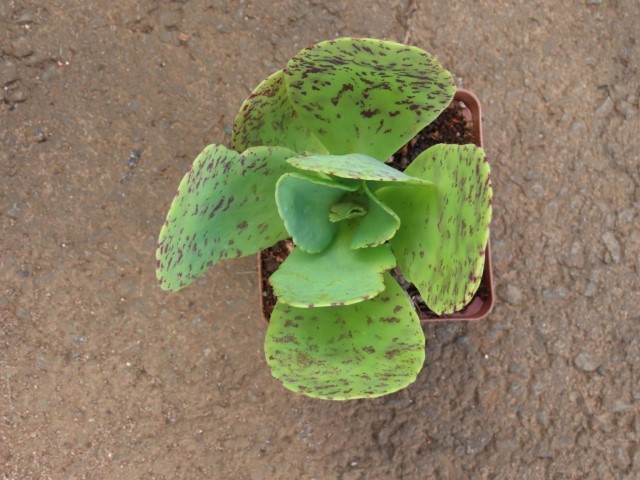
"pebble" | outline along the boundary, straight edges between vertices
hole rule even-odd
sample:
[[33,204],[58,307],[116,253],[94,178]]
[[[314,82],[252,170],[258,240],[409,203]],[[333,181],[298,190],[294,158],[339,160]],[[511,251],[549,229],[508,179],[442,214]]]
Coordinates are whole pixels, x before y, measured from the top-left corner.
[[19,218],[22,208],[21,200],[9,198],[8,205],[5,211],[6,215],[15,220]]
[[14,62],[7,60],[4,61],[0,60],[0,86],[4,86],[17,80],[18,78],[17,68]]
[[141,157],[142,153],[140,150],[134,149],[129,153],[128,160],[128,164],[129,168],[135,168],[137,165]]
[[590,282],[587,286],[583,294],[586,297],[593,297],[596,295],[597,291],[597,286],[595,282]]
[[34,53],[34,49],[27,38],[23,36],[16,39],[9,44],[9,48],[7,49],[7,53],[17,58],[23,58],[28,56]]
[[577,355],[574,359],[574,363],[576,367],[580,370],[587,372],[591,372],[596,371],[600,364],[600,363],[595,357],[588,353],[583,352]]
[[173,11],[168,12],[163,12],[160,16],[159,20],[162,25],[167,28],[173,28],[177,27],[180,22],[182,18],[181,13]]
[[41,129],[37,129],[34,133],[34,139],[37,143],[41,143],[46,141],[47,140],[47,136],[45,132],[44,133]]
[[608,251],[611,256],[612,261],[615,263],[620,263],[621,259],[621,250],[620,245],[615,235],[612,231],[606,231],[601,237]]
[[477,435],[469,439],[466,444],[466,453],[469,455],[474,455],[484,450],[486,446],[490,443],[494,435],[493,431],[489,428],[485,429]]
[[17,90],[12,91],[8,96],[8,98],[11,102],[16,103],[21,103],[27,100],[27,95],[24,90],[17,89]]
[[631,104],[625,100],[621,100],[616,103],[615,107],[617,112],[624,116],[626,119],[630,119],[632,117],[637,113]]
[[622,413],[630,410],[633,409],[633,405],[630,404],[618,399],[618,400],[613,401],[609,410],[613,413]]
[[523,364],[519,362],[515,362],[510,365],[509,369],[510,373],[512,373],[520,377],[521,378],[526,379],[529,377],[529,373],[527,367]]
[[505,285],[503,284],[498,290],[499,297],[508,303],[513,305],[517,305],[521,303],[523,295],[521,290],[517,287],[511,284]]
[[30,312],[22,308],[18,307],[17,307],[15,311],[15,314],[17,318],[27,321],[32,319]]
[[536,417],[539,424],[545,428],[548,428],[550,424],[549,413],[545,410],[541,410],[537,413]]
[[554,301],[563,300],[567,298],[568,294],[568,290],[564,287],[560,286],[561,287],[544,289],[542,292],[542,298],[547,301]]
[[572,244],[570,248],[569,252],[565,258],[567,266],[575,268],[580,268],[584,267],[585,263],[585,258],[583,246],[579,240],[575,240]]
[[612,98],[608,96],[607,97],[603,102],[597,109],[594,114],[599,117],[606,117],[613,111],[614,107],[614,102]]

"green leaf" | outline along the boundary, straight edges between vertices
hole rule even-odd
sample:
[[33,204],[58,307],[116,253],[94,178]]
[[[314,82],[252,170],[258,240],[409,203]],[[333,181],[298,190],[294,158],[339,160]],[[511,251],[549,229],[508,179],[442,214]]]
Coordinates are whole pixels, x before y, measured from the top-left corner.
[[406,170],[408,174],[435,181],[435,187],[386,187],[375,192],[401,217],[401,227],[390,242],[401,270],[406,279],[415,284],[427,305],[437,314],[448,314],[462,309],[472,298],[479,286],[483,271],[485,250],[489,236],[492,192],[489,175],[490,169],[481,149],[473,145],[460,146],[439,144],[430,148],[417,157]]
[[367,209],[355,201],[343,201],[333,205],[329,214],[329,220],[332,222],[337,222],[363,216],[367,214]]
[[349,306],[309,309],[295,308],[278,301],[272,314],[265,342],[265,355],[274,377],[280,380],[287,389],[315,398],[340,400],[375,397],[395,392],[414,382],[423,365],[425,356],[425,338],[418,318],[408,297],[391,275],[385,274],[385,291],[375,298]]
[[336,234],[337,226],[329,220],[331,208],[346,192],[358,187],[351,187],[327,180],[311,177],[298,173],[290,173],[282,176],[278,181],[276,187],[276,199],[279,213],[285,224],[286,228],[296,245],[308,253],[320,252],[330,244]]
[[320,253],[310,254],[297,247],[270,278],[276,297],[282,302],[293,306],[310,308],[315,307],[354,304],[373,297],[384,289],[383,272],[394,267],[396,262],[388,244],[372,248],[354,250],[350,248],[353,232],[351,222],[338,222],[338,231],[332,244]]
[[241,154],[221,146],[209,145],[195,160],[190,170],[183,178],[160,233],[156,254],[157,264],[156,274],[164,289],[177,291],[190,283],[209,267],[221,259],[242,257],[253,254],[289,236],[279,216],[275,200],[275,187],[277,178],[293,168],[285,161],[294,152],[278,147],[259,147],[250,149]]
[[265,145],[286,147],[298,153],[307,152],[326,152],[326,149],[304,124],[290,102],[285,84],[283,71],[279,70],[263,81],[243,103],[235,119],[231,143],[233,148],[238,151],[243,151],[250,147]]
[[400,226],[400,218],[372,192],[365,183],[364,188],[366,196],[365,208],[367,209],[367,215],[360,219],[355,229],[351,245],[351,249],[357,249],[379,245],[392,238]]
[[419,48],[381,40],[344,38],[319,43],[300,52],[288,62],[285,72],[285,79],[290,99],[302,122],[322,143],[331,154],[361,153],[384,161],[439,115],[452,101],[455,89],[451,74],[440,65],[435,58]]
[[431,185],[432,182],[410,176],[391,167],[369,156],[355,153],[342,155],[328,155],[318,154],[297,156],[287,160],[290,164],[299,169],[327,174],[346,179],[358,179],[368,181],[400,182],[408,184]]

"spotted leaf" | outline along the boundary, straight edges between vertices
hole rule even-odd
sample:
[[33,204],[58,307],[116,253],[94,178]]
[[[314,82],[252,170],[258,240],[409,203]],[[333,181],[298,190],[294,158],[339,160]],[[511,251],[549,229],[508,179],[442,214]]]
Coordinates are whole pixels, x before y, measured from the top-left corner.
[[311,308],[312,307],[352,304],[374,297],[384,289],[383,273],[395,266],[396,262],[389,245],[381,245],[377,247],[356,250],[352,250],[353,225],[348,221],[338,222],[338,231],[332,243],[320,253],[310,254],[299,248],[294,249],[270,279],[275,294],[281,302],[294,306]]
[[285,80],[291,102],[301,121],[331,154],[361,153],[384,161],[439,115],[450,103],[455,92],[452,76],[435,58],[419,48],[382,40],[343,38],[322,42],[300,52],[288,62],[285,72]]
[[301,249],[309,253],[319,252],[328,246],[336,235],[337,225],[330,220],[331,209],[347,191],[357,188],[351,187],[327,180],[307,176],[296,172],[283,175],[278,181],[276,187],[276,199],[278,210],[287,230],[295,243]]
[[432,147],[418,156],[406,170],[408,174],[434,181],[435,187],[387,187],[377,191],[377,195],[397,213],[401,220],[401,226],[390,242],[400,268],[405,278],[415,284],[427,305],[437,314],[448,314],[460,310],[471,300],[479,285],[484,265],[484,256],[489,234],[492,192],[489,175],[490,171],[482,150],[474,145],[461,146],[440,144]]
[[340,400],[375,397],[395,392],[414,382],[425,360],[425,338],[418,318],[408,297],[391,275],[384,274],[385,290],[375,298],[352,305],[333,308],[316,308],[312,309],[296,308],[278,301],[272,314],[265,342],[265,355],[274,377],[280,380],[287,389],[315,398]]
[[303,122],[289,100],[288,93],[284,80],[283,70],[279,70],[263,81],[243,103],[236,117],[232,134],[232,145],[235,150],[242,151],[253,146],[269,145],[285,147],[300,153],[305,152],[326,152],[326,149]]
[[297,156],[287,160],[290,164],[299,169],[322,173],[346,179],[358,179],[368,181],[397,182],[409,184],[430,185],[429,181],[407,175],[367,155],[353,153],[342,155],[326,155],[318,154]]
[[209,145],[195,160],[192,167],[182,180],[160,233],[157,251],[157,276],[164,289],[177,291],[190,283],[210,266],[222,259],[240,257],[254,254],[288,236],[287,232],[277,210],[275,199],[275,187],[278,177],[293,169],[285,160],[295,153],[287,149],[278,147],[258,147],[250,149],[241,154],[221,146]]

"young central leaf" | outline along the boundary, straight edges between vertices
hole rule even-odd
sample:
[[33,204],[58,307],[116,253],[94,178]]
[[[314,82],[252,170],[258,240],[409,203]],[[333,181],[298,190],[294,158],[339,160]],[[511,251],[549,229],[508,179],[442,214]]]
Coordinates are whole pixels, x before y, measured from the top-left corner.
[[352,201],[343,201],[332,206],[329,215],[329,220],[332,222],[337,222],[365,215],[367,214],[366,208],[356,202]]
[[358,179],[368,181],[401,182],[406,184],[431,185],[430,181],[410,176],[391,167],[369,156],[360,154],[332,155],[313,154],[297,156],[287,160],[290,164],[299,169],[332,175],[338,177],[349,179]]
[[435,58],[418,48],[387,41],[364,39],[343,38],[319,43],[300,52],[288,62],[285,72],[285,79],[291,103],[302,121],[331,154],[363,153],[383,162],[440,114],[452,101],[455,89],[451,74],[440,65]]
[[372,192],[365,183],[364,187],[367,215],[361,218],[355,227],[351,245],[352,249],[366,248],[382,244],[394,236],[400,225],[400,218]]
[[258,147],[250,149],[241,154],[221,146],[209,145],[195,160],[190,171],[183,178],[160,233],[156,252],[157,264],[157,276],[161,283],[162,288],[176,291],[188,285],[207,268],[222,259],[251,255],[287,237],[287,232],[279,216],[275,201],[275,187],[278,177],[293,168],[285,161],[294,153],[290,150],[278,147]]
[[337,226],[330,219],[330,213],[333,206],[349,191],[354,190],[358,186],[348,186],[322,179],[310,177],[299,173],[291,173],[282,176],[277,182],[276,191],[276,200],[281,218],[283,219],[287,230],[295,243],[303,250],[309,253],[320,252],[330,244],[336,234]]
[[401,218],[401,227],[390,242],[401,270],[406,279],[414,283],[428,306],[437,314],[446,314],[460,310],[471,300],[479,285],[483,271],[485,250],[489,236],[492,192],[489,175],[489,165],[484,159],[483,151],[473,145],[460,146],[440,144],[430,148],[417,157],[406,170],[409,174],[434,180],[435,188],[387,187],[376,192]]
[[350,249],[353,235],[351,221],[337,223],[338,231],[334,240],[329,247],[317,254],[310,254],[297,247],[270,278],[270,282],[279,301],[295,306],[308,308],[352,304],[371,298],[384,289],[383,272],[395,267],[396,261],[388,244],[376,247],[356,250]]
[[352,305],[334,308],[305,309],[292,307],[279,301],[272,314],[265,342],[265,355],[274,377],[280,380],[287,389],[315,398],[340,400],[375,397],[397,391],[413,382],[423,365],[425,356],[425,338],[418,318],[408,297],[395,280],[387,272],[384,276],[385,290],[375,298]]

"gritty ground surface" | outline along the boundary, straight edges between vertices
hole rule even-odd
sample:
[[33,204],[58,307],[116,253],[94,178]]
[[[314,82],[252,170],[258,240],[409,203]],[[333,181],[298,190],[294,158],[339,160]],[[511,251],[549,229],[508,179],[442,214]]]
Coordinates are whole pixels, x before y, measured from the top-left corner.
[[[0,247],[0,479],[10,479],[464,479],[640,479],[640,63],[640,4],[635,0],[517,1],[238,1],[204,0],[89,2],[82,0],[1,0],[0,5]],[[178,296],[160,292],[155,283],[153,255],[157,234],[180,178],[204,144],[226,142],[236,109],[251,88],[301,48],[338,34],[408,40],[432,52],[455,73],[459,85],[473,89],[483,101],[486,150],[492,164],[495,195],[492,240],[499,301],[490,318],[477,324],[428,325],[427,363],[415,384],[400,393],[374,400],[339,403],[312,400],[286,392],[270,375],[261,354],[265,328],[258,313],[255,258],[223,264]]]

